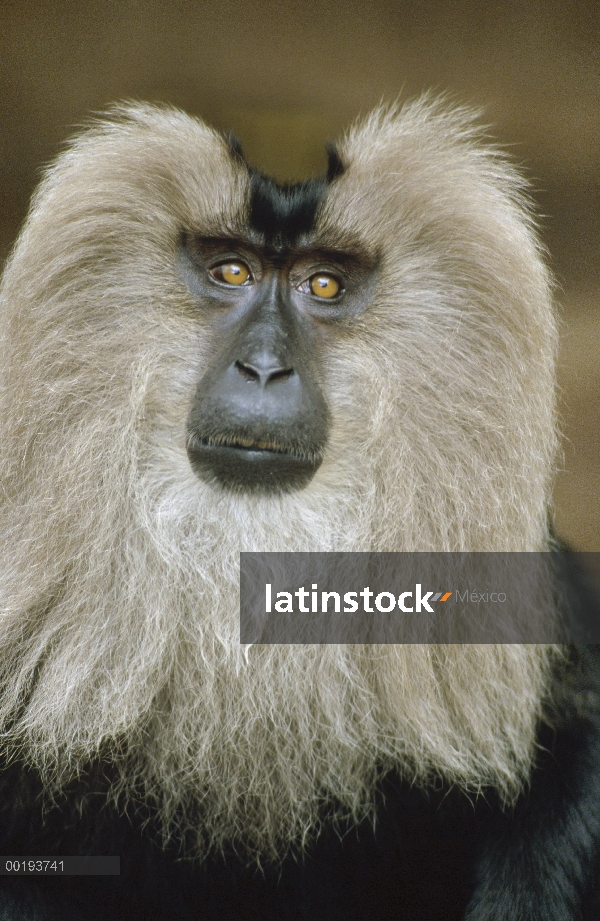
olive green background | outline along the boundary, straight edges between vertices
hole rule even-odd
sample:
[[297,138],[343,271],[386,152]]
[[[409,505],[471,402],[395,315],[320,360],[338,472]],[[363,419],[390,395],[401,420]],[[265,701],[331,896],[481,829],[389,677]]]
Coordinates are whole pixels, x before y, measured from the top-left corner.
[[432,89],[482,108],[496,138],[506,145],[530,178],[541,217],[541,229],[559,285],[557,295],[562,314],[560,375],[563,452],[555,492],[557,532],[579,549],[600,550],[600,2],[534,2],[449,2],[289,2],[225,0],[202,2],[32,0],[28,3],[3,0],[0,10],[0,260],[5,257],[23,219],[41,167],[56,154],[65,138],[91,114],[122,98],[166,100],[240,135],[248,159],[279,178],[296,179],[323,169],[323,142],[335,138],[349,121],[378,103]]

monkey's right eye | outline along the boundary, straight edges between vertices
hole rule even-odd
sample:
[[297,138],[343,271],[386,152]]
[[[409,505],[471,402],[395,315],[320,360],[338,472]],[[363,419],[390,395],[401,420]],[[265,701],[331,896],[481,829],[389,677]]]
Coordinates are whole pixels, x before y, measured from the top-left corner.
[[249,268],[242,262],[233,261],[220,264],[210,269],[210,273],[213,278],[219,282],[229,285],[240,286],[250,283],[252,277]]

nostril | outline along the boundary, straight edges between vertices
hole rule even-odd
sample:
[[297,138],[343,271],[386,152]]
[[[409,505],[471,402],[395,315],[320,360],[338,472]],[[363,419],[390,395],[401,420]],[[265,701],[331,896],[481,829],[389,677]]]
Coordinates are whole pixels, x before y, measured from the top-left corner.
[[270,374],[268,378],[268,382],[280,381],[289,379],[294,373],[292,368],[285,369],[281,368],[274,371]]
[[294,373],[293,368],[279,366],[273,362],[268,363],[257,362],[253,364],[238,359],[235,361],[234,366],[240,375],[248,381],[261,383],[262,388],[271,383],[288,380]]
[[248,380],[255,381],[260,381],[260,375],[258,371],[250,365],[244,363],[239,360],[236,360],[235,365],[236,369]]

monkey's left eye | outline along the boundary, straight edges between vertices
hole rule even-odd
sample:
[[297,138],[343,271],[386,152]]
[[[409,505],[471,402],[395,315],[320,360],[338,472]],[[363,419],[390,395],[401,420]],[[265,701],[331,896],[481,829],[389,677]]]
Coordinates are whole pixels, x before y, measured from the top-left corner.
[[230,285],[240,286],[249,283],[252,279],[249,268],[242,262],[229,262],[213,267],[210,271],[211,276],[218,281]]
[[319,298],[326,299],[330,299],[335,297],[343,291],[341,283],[337,278],[330,274],[321,272],[314,275],[301,285],[300,288],[304,293],[310,293]]

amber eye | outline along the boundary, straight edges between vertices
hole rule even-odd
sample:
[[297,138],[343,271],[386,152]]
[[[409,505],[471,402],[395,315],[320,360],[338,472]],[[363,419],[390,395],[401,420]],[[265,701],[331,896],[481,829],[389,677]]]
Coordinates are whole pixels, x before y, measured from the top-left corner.
[[248,268],[243,262],[231,262],[224,263],[215,267],[210,270],[210,274],[218,281],[226,284],[238,286],[245,284],[250,280],[251,276]]
[[324,273],[319,273],[311,277],[309,281],[311,293],[320,298],[329,299],[335,297],[341,291],[341,286],[338,280],[332,276]]

